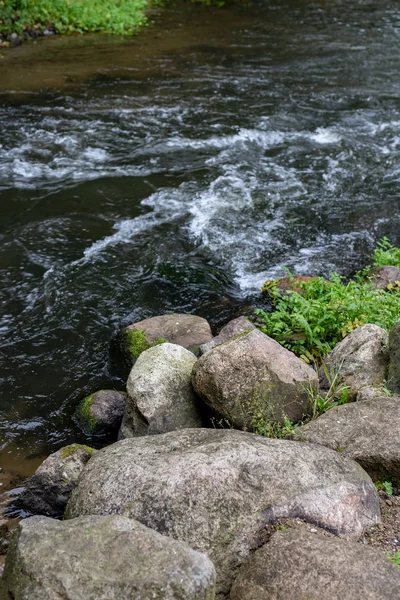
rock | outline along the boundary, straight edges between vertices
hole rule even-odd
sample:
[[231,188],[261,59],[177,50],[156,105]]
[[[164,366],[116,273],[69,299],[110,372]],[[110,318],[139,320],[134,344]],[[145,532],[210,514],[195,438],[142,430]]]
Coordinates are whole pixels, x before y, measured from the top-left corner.
[[362,402],[380,398],[384,400],[391,395],[387,389],[386,394],[382,386],[378,387],[370,386],[362,388],[357,394],[356,399],[357,402]]
[[213,600],[215,596],[215,570],[210,560],[203,554],[194,551],[185,544],[165,537],[135,521],[121,516],[88,516],[66,522],[62,522],[44,517],[33,517],[22,521],[11,542],[4,572],[0,598],[4,599],[27,600],[61,599],[66,600],[154,600]]
[[204,354],[209,351],[214,347],[220,344],[225,342],[234,337],[250,331],[256,329],[256,328],[249,320],[242,316],[231,321],[221,329],[220,333],[214,338],[209,342],[200,346],[200,354]]
[[120,427],[126,404],[126,394],[112,390],[100,390],[85,398],[79,406],[77,410],[77,419],[87,433],[96,436],[109,436],[116,435]]
[[295,440],[319,444],[337,450],[345,456],[355,460],[376,480],[392,476],[400,479],[400,446],[399,442],[400,420],[400,396],[389,398],[383,394],[377,398],[335,407],[329,410],[325,414],[305,425],[297,428],[290,437]]
[[21,43],[21,41],[17,33],[12,33],[9,38],[10,44],[13,46],[19,46]]
[[17,500],[17,505],[31,513],[56,517],[62,516],[70,493],[76,485],[79,476],[84,467],[95,452],[92,448],[77,443],[63,448],[47,457],[27,483],[24,490]]
[[191,374],[193,367],[197,360],[193,353],[180,346],[168,343],[164,343],[147,350],[140,355],[130,373],[127,384],[128,395],[125,412],[119,435],[120,439],[148,434],[152,435],[189,427],[202,427],[202,422],[200,400],[195,394],[191,382]]
[[377,289],[387,289],[388,286],[399,287],[400,285],[400,268],[392,266],[383,266],[381,267],[376,267],[371,270],[370,274],[373,280],[374,286]]
[[389,335],[389,356],[388,379],[388,386],[391,391],[395,393],[400,393],[400,320],[391,328]]
[[[340,384],[348,386],[349,398],[353,399],[361,388],[369,386],[378,386],[382,384],[386,377],[388,361],[388,335],[384,329],[374,324],[367,324],[359,327],[341,341],[324,360],[332,381],[339,372]],[[322,386],[329,388],[330,384],[323,375]]]
[[382,551],[353,542],[315,534],[299,529],[288,529],[274,534],[269,542],[254,553],[240,571],[231,591],[230,600],[340,600],[392,600],[400,597],[400,569],[389,561]]
[[[291,292],[296,292],[300,294],[305,293],[301,286],[302,283],[308,283],[312,281],[316,281],[321,278],[316,277],[306,276],[287,276],[276,280],[268,280],[263,284],[262,289],[262,295],[272,295],[272,290],[276,289],[280,294],[282,296],[287,296]],[[325,280],[324,281],[329,285],[329,281]]]
[[317,387],[317,376],[314,370],[281,345],[258,330],[253,330],[218,346],[201,357],[194,367],[192,377],[193,386],[202,399],[219,415],[235,427],[243,429],[251,429],[255,427],[255,420],[283,423],[285,416],[293,422],[299,421],[311,412],[310,389]]
[[195,315],[185,314],[170,314],[166,315],[153,317],[133,324],[125,328],[124,333],[124,337],[125,351],[133,363],[143,351],[153,346],[161,343],[168,342],[182,346],[197,355],[199,354],[199,347],[212,339],[211,329],[209,324],[205,319]]
[[283,517],[299,517],[309,522],[318,524],[341,535],[358,536],[364,527],[379,522],[380,516],[377,492],[370,478],[358,464],[335,452],[318,446],[268,438],[234,430],[188,429],[155,436],[123,440],[96,453],[83,472],[67,506],[65,519],[87,514],[122,514],[136,519],[161,533],[184,541],[195,549],[207,553],[217,568],[217,593],[228,593],[235,571],[252,551],[264,541],[265,526]]

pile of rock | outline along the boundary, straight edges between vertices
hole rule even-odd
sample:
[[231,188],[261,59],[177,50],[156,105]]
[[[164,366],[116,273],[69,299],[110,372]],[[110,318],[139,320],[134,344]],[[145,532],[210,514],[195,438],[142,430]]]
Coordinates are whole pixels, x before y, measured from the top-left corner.
[[[327,370],[333,377],[338,368],[354,402],[334,408],[295,430],[290,439],[270,439],[252,433],[257,419],[281,425],[287,418],[296,423],[311,415],[319,381],[315,370],[242,318],[230,322],[214,339],[201,318],[185,315],[170,315],[132,326],[146,342],[134,362],[123,399],[102,393],[119,412],[118,419],[110,420],[114,435],[119,421],[118,441],[99,451],[73,446],[59,451],[44,461],[20,498],[28,510],[44,516],[25,519],[12,539],[0,591],[0,598],[31,599],[63,597],[68,599],[133,598],[262,600],[267,599],[400,598],[400,570],[379,551],[356,543],[363,531],[381,522],[378,494],[371,478],[400,477],[398,433],[400,425],[400,396],[387,397],[383,384],[389,373],[400,373],[400,326],[395,326],[388,339],[386,332],[374,325],[361,326],[338,345],[327,359]],[[106,432],[106,409],[96,410],[96,393],[83,413],[96,420],[97,431]],[[301,520],[304,526],[275,531],[272,527],[282,519]],[[210,416],[227,428],[210,428]],[[66,504],[63,522],[47,518],[60,515]],[[397,379],[393,375],[394,392],[399,392]]]

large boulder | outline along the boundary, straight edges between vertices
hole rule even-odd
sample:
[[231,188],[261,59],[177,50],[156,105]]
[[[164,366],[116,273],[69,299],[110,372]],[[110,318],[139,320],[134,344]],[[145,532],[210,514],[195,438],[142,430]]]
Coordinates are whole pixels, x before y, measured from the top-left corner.
[[399,441],[400,423],[400,396],[390,398],[383,394],[378,397],[333,408],[318,418],[303,426],[296,428],[290,437],[294,440],[320,444],[336,450],[344,455],[357,461],[370,475],[374,480],[392,476],[400,479],[400,445]]
[[400,320],[391,328],[389,335],[389,356],[388,379],[388,386],[393,393],[400,393]]
[[191,374],[193,367],[197,360],[195,355],[181,346],[165,343],[151,348],[141,354],[131,370],[127,384],[128,395],[124,416],[119,435],[120,439],[142,435],[163,433],[177,429],[202,426],[202,419],[200,411],[200,399],[195,395],[191,382]]
[[269,542],[254,553],[240,571],[231,591],[230,600],[392,600],[400,597],[400,569],[386,558],[384,552],[364,546],[358,543],[320,535],[299,529],[288,529],[274,534]]
[[124,350],[133,363],[143,351],[159,343],[168,342],[182,346],[187,349],[198,355],[200,345],[207,343],[212,339],[212,335],[209,323],[204,318],[188,314],[169,314],[167,315],[157,316],[134,323],[125,328],[124,333]]
[[125,408],[126,400],[126,394],[112,390],[101,390],[90,395],[83,400],[78,407],[77,412],[77,417],[78,421],[86,432],[91,435],[96,436],[107,437],[116,436],[120,427]]
[[228,322],[221,330],[218,335],[209,342],[200,346],[200,353],[204,354],[209,351],[216,346],[244,333],[252,331],[256,328],[248,319],[242,316]]
[[185,544],[166,537],[131,519],[120,516],[86,516],[65,523],[44,517],[35,517],[22,521],[11,542],[7,558],[0,595],[0,599],[29,600],[116,600],[127,599],[154,600],[213,600],[215,596],[215,570],[210,560],[203,554],[194,551]]
[[71,518],[86,514],[122,514],[136,519],[161,533],[186,542],[192,547],[209,555],[217,570],[217,590],[221,595],[228,592],[236,570],[252,551],[264,541],[266,525],[282,517],[298,517],[320,525],[341,535],[358,536],[364,527],[379,522],[380,518],[377,493],[371,479],[359,465],[335,452],[318,446],[267,438],[235,430],[189,429],[160,435],[124,440],[98,452],[88,464],[72,494],[64,518]]
[[285,416],[293,422],[299,421],[311,412],[311,390],[317,387],[318,379],[314,370],[281,345],[257,329],[217,346],[200,358],[193,369],[192,382],[197,393],[216,413],[236,427],[243,429],[254,429],[257,421],[284,423]]
[[330,382],[324,376],[322,386],[329,388],[332,381],[339,376],[341,386],[347,386],[350,398],[354,398],[360,389],[369,386],[380,386],[386,378],[388,363],[388,335],[384,329],[374,324],[367,324],[357,328],[340,342],[325,359],[325,364],[330,375]]
[[18,506],[31,513],[53,517],[58,517],[62,516],[70,493],[76,485],[78,478],[86,464],[96,451],[92,448],[78,443],[64,447],[47,457],[28,481],[23,492],[18,498],[17,502]]

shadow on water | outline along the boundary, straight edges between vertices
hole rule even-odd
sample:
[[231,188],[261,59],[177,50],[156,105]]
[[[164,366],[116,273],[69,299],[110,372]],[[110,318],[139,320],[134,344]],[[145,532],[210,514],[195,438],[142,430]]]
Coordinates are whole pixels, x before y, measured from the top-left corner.
[[160,313],[189,312],[208,318],[215,329],[259,300],[258,291],[264,279],[280,276],[283,264],[298,274],[327,274],[334,269],[346,276],[364,265],[377,239],[385,234],[399,244],[399,120],[400,10],[393,2],[271,0],[260,4],[220,10],[197,7],[157,11],[150,18],[157,23],[133,39],[96,36],[45,39],[13,49],[0,61],[0,240],[1,300],[0,331],[0,469],[28,477],[46,454],[72,441],[89,441],[72,420],[75,407],[82,397],[103,386],[123,390],[126,374],[115,350],[115,337],[121,325]]

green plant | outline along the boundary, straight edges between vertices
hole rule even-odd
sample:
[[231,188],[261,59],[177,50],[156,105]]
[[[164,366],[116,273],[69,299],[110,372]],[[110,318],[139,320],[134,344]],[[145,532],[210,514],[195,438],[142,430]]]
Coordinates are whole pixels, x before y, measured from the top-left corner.
[[386,555],[389,559],[392,562],[397,566],[400,568],[400,551],[396,551],[392,554],[389,552],[386,553]]
[[375,482],[375,486],[378,491],[384,491],[387,495],[392,496],[393,494],[393,485],[395,485],[394,481],[383,480],[379,480]]
[[393,395],[388,386],[389,386],[389,381],[385,379],[381,385],[382,392],[388,397],[392,397],[392,395]]
[[326,412],[328,410],[336,406],[348,403],[349,401],[349,391],[348,387],[343,381],[343,377],[340,371],[340,368],[330,371],[323,360],[320,367],[323,372],[329,387],[324,391],[317,389],[313,386],[309,385],[307,390],[312,408],[312,415],[311,419],[314,419]]
[[147,21],[143,11],[149,5],[148,0],[93,0],[89,1],[81,0],[0,0],[0,33],[9,33],[14,31],[21,35],[25,29],[40,31],[52,26],[58,33],[78,33],[98,31],[123,35],[131,34]]
[[374,253],[373,266],[377,267],[382,266],[391,266],[400,267],[400,248],[393,246],[387,237],[383,237],[378,243]]
[[347,283],[337,274],[332,274],[330,281],[322,278],[300,283],[302,294],[292,291],[282,296],[277,288],[270,290],[276,310],[268,313],[261,309],[256,309],[257,325],[261,331],[273,338],[308,362],[313,358],[319,359],[331,351],[336,344],[354,329],[366,323],[374,323],[388,330],[397,321],[400,313],[400,293],[384,290],[376,290],[370,281],[352,280]]
[[251,423],[251,428],[253,432],[259,435],[270,438],[284,438],[295,430],[295,428],[302,424],[302,423],[293,424],[285,415],[283,424],[267,419],[262,412],[254,414]]

